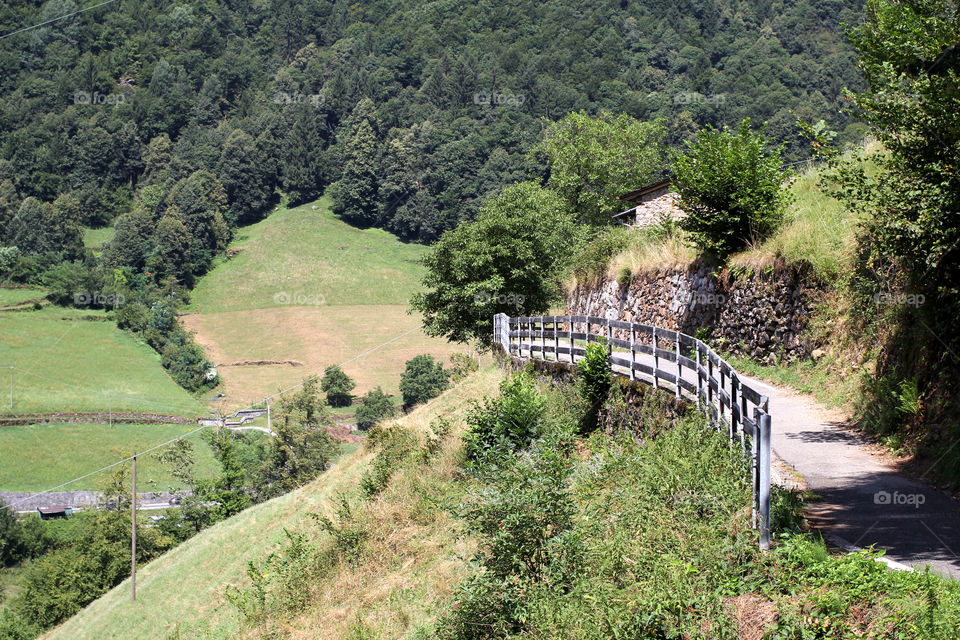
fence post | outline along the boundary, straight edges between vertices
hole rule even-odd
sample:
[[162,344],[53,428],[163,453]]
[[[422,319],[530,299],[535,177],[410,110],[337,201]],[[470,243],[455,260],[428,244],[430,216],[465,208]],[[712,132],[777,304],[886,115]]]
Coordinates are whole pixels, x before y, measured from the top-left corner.
[[702,387],[702,377],[700,368],[701,366],[701,357],[700,350],[701,342],[697,339],[695,346],[696,369],[697,383],[697,399],[698,403],[702,401],[703,392]]
[[659,362],[657,336],[657,326],[652,326],[652,339],[654,362],[653,369],[653,386],[655,390],[659,388],[658,378]]
[[726,377],[723,366],[722,361],[719,368],[720,378],[718,386],[718,394],[717,392],[719,406],[718,411],[718,421],[721,421],[724,414],[724,405],[722,397],[722,392],[726,385]]
[[740,412],[739,412],[737,391],[739,384],[740,386],[739,378],[735,373],[731,371],[731,392],[730,396],[731,424],[730,439],[733,440],[737,434],[738,430],[739,418]]
[[630,340],[630,380],[635,382],[636,376],[634,367],[636,360],[636,353],[635,349],[636,335],[636,331],[635,324],[631,323]]
[[606,321],[606,333],[607,347],[608,355],[612,355],[612,329],[610,325],[610,320],[609,317]]
[[712,354],[707,352],[707,394],[708,416],[708,421],[713,425],[713,414],[712,416],[714,397],[713,386],[714,368]]
[[677,368],[677,378],[675,386],[675,397],[679,399],[681,395],[682,366],[680,360],[680,333],[676,331],[675,348],[675,353]]
[[559,324],[560,324],[557,319],[559,317],[555,316],[553,318],[554,344],[554,360],[559,363],[559,331],[560,333]]
[[770,495],[771,473],[771,439],[772,434],[771,423],[771,417],[768,413],[764,413],[760,416],[759,427],[759,490],[760,546],[762,550],[768,550],[770,546]]

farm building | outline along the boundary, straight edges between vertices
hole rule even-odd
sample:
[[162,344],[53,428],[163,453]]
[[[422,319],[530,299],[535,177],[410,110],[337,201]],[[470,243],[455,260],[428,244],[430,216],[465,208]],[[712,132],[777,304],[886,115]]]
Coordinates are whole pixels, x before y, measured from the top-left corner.
[[667,178],[635,190],[618,196],[618,200],[633,206],[613,216],[616,221],[631,227],[645,227],[654,224],[662,216],[668,216],[676,220],[683,217],[684,213],[677,205],[676,201],[677,195],[671,188],[671,178]]
[[64,518],[69,518],[72,514],[72,508],[68,506],[52,506],[48,507],[38,507],[37,509],[41,519],[46,520]]

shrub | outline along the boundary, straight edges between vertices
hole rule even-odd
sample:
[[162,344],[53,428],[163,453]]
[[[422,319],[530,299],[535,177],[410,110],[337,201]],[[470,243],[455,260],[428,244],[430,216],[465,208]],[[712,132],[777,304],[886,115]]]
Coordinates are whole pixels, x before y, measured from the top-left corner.
[[463,352],[461,353],[455,353],[450,356],[450,363],[451,367],[450,376],[451,382],[457,383],[463,380],[471,373],[479,370],[478,360],[470,352]]
[[568,269],[570,274],[584,281],[594,281],[605,273],[610,260],[615,256],[628,248],[631,238],[632,231],[623,227],[610,227],[602,229],[592,240],[581,244],[570,261]]
[[578,388],[583,399],[588,403],[589,407],[585,414],[582,426],[583,430],[588,431],[595,428],[599,412],[608,398],[613,378],[610,356],[604,340],[587,344],[585,358],[577,364]]
[[391,400],[389,395],[384,393],[379,385],[376,389],[370,391],[362,397],[361,403],[356,412],[357,428],[361,430],[366,431],[377,425],[382,420],[396,415],[396,409]]
[[352,401],[352,397],[351,392],[357,384],[339,367],[335,367],[328,370],[323,377],[321,381],[321,388],[326,394],[328,404],[334,407],[340,407],[349,406]]
[[189,340],[188,336],[181,332],[176,332],[164,346],[161,359],[162,366],[169,370],[171,376],[179,385],[192,392],[197,392],[215,386],[219,379],[211,362],[205,358],[203,351],[198,345]]
[[782,146],[770,150],[770,140],[761,133],[753,134],[749,119],[744,119],[736,130],[707,128],[700,130],[695,140],[689,143],[687,154],[675,154],[673,161],[674,182],[679,198],[679,206],[687,214],[680,223],[698,249],[722,258],[770,235],[780,224],[790,196],[783,186],[786,174],[780,170]]
[[404,405],[409,407],[429,400],[438,396],[449,387],[449,373],[443,369],[442,363],[436,362],[431,355],[421,354],[406,362],[405,370],[401,376],[400,388],[403,398]]
[[379,429],[371,435],[371,442],[378,446],[378,451],[370,467],[363,475],[360,482],[361,493],[368,497],[373,497],[385,489],[392,475],[417,448],[417,438],[406,429],[398,428],[389,429]]
[[510,451],[525,447],[541,433],[542,420],[547,402],[540,394],[533,379],[528,373],[520,372],[507,379],[501,384],[500,395],[496,398],[477,405],[469,412],[466,420],[470,431],[465,437],[468,457],[473,460],[478,460],[491,450],[505,449]]

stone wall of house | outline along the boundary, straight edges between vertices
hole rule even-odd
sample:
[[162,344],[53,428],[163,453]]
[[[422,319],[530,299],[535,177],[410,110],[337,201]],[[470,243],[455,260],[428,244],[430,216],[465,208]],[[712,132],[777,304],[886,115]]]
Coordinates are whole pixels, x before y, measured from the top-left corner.
[[677,206],[676,201],[677,194],[669,189],[669,187],[661,189],[644,196],[635,209],[635,226],[648,226],[657,222],[660,217],[665,215],[677,220],[684,215],[683,211]]
[[715,348],[738,355],[747,355],[761,362],[772,362],[776,357],[806,358],[814,348],[805,335],[811,309],[823,290],[796,271],[781,268],[773,273],[735,279],[719,277],[708,267],[695,265],[687,269],[636,275],[625,287],[613,280],[605,279],[593,285],[582,285],[566,297],[566,314],[587,315],[657,326],[693,335],[698,333]]

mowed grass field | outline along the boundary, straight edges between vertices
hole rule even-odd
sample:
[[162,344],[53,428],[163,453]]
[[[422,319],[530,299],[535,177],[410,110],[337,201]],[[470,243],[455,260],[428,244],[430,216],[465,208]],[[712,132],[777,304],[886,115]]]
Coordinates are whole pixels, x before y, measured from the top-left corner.
[[[94,412],[105,411],[161,413],[193,418],[207,412],[203,404],[174,382],[160,365],[160,356],[147,345],[139,342],[126,332],[119,329],[100,312],[86,311],[49,306],[40,310],[0,312],[0,413]],[[9,395],[11,374],[13,378],[13,405],[11,409]]]
[[[287,543],[287,532],[317,534],[318,528],[310,514],[320,513],[332,518],[341,498],[347,495],[354,502],[359,481],[375,455],[366,446],[343,456],[331,469],[306,486],[250,508],[206,530],[137,570],[137,601],[130,606],[129,581],[121,583],[59,627],[46,633],[43,638],[76,640],[113,638],[166,639],[175,637],[210,640],[252,636],[237,608],[226,599],[226,587],[249,584],[246,574],[250,561],[258,562]],[[319,621],[310,630],[288,636],[300,638],[348,638],[356,601],[393,603],[403,610],[429,608],[430,601],[407,608],[396,596],[441,593],[460,580],[464,563],[451,553],[451,548],[468,557],[473,549],[456,547],[454,525],[444,524],[436,534],[440,539],[417,538],[413,543],[404,542],[410,534],[408,527],[395,530],[383,544],[391,546],[393,557],[408,543],[421,549],[421,561],[395,566],[391,572],[377,573],[369,578],[373,584],[351,584],[339,592],[343,601],[329,608],[330,620]],[[453,389],[400,419],[402,427],[422,432],[441,415],[459,425],[473,402],[495,392],[503,376],[499,368],[488,366]]]
[[210,313],[299,306],[383,305],[406,305],[412,294],[418,290],[423,268],[418,261],[426,251],[424,246],[403,243],[390,233],[379,229],[359,229],[342,222],[330,212],[328,199],[322,198],[316,202],[289,209],[282,207],[261,222],[237,230],[229,251],[235,252],[232,258],[221,258],[217,266],[196,284],[188,311]]
[[34,288],[18,288],[12,289],[0,288],[0,308],[19,305],[31,300],[39,300],[44,298],[46,294],[45,290]]
[[[45,490],[108,465],[139,451],[144,451],[194,429],[196,425],[169,425],[69,423],[63,424],[0,426],[0,491],[32,492]],[[138,456],[138,490],[146,492],[184,488],[159,462],[154,454]],[[202,431],[187,437],[193,443],[196,477],[212,477],[220,469],[209,445],[201,439]],[[66,491],[99,489],[115,469],[82,480],[60,489]]]
[[356,229],[334,217],[325,198],[314,203],[274,212],[265,220],[240,230],[230,249],[234,257],[223,260],[200,281],[193,292],[189,313],[180,319],[217,366],[224,382],[227,407],[246,406],[336,364],[341,363],[405,333],[411,333],[343,367],[358,382],[353,394],[360,395],[378,385],[391,394],[398,394],[399,379],[406,361],[418,354],[429,353],[442,360],[468,347],[429,337],[419,330],[420,318],[407,313],[409,298],[418,290],[424,270],[418,261],[427,248],[404,243],[381,229]]

